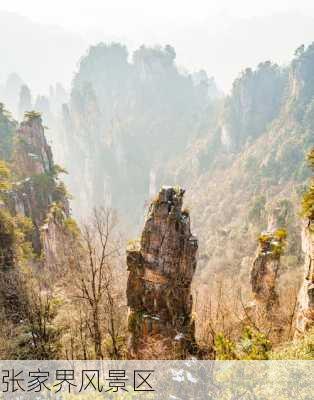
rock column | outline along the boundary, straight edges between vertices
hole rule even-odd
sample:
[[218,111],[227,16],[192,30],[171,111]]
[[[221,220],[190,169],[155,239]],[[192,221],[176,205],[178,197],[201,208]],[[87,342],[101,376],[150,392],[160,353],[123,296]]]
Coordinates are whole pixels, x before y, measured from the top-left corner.
[[182,211],[182,205],[184,190],[172,187],[162,187],[155,200],[151,203],[140,241],[129,244],[127,252],[127,263],[129,274],[127,288],[127,298],[129,309],[129,324],[130,339],[129,348],[132,357],[138,357],[148,351],[149,341],[153,338],[161,343],[168,354],[159,354],[158,358],[171,357],[184,357],[195,350],[194,325],[191,314],[192,309],[191,283],[196,267],[196,254],[198,246],[197,240],[192,234],[190,228],[190,219],[188,211]]
[[314,221],[310,219],[305,219],[302,231],[302,249],[305,255],[304,264],[304,279],[299,293],[298,302],[298,310],[296,322],[296,336],[305,333],[310,327],[314,326]]
[[278,319],[279,297],[277,292],[278,278],[280,267],[280,259],[284,246],[286,235],[284,230],[279,229],[274,232],[266,232],[262,233],[259,239],[259,247],[252,266],[250,279],[254,301],[253,309],[255,315],[255,319],[267,320],[274,325],[277,325]]

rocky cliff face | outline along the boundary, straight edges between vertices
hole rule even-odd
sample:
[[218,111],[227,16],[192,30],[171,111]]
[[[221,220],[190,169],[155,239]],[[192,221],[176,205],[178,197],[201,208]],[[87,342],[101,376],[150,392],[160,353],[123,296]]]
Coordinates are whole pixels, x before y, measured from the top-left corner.
[[16,144],[13,152],[14,166],[14,171],[18,179],[13,185],[13,189],[9,197],[9,208],[13,214],[19,214],[28,217],[32,220],[34,227],[34,232],[32,241],[35,252],[39,253],[42,249],[42,226],[47,223],[47,219],[51,206],[58,207],[66,218],[69,214],[69,206],[64,185],[58,179],[59,168],[54,163],[51,149],[46,140],[40,114],[33,112],[26,114],[26,118],[21,124],[16,134]]
[[69,215],[69,209],[66,191],[64,185],[58,180],[58,173],[63,170],[54,163],[51,150],[46,140],[40,114],[33,112],[26,113],[25,120],[19,125],[2,112],[0,120],[0,144],[5,146],[1,147],[0,160],[5,155],[5,162],[1,160],[2,176],[0,195],[0,314],[15,327],[12,337],[16,338],[26,319],[28,303],[28,291],[24,273],[24,266],[31,267],[35,272],[37,267],[53,268],[57,261],[66,232],[65,222]]
[[50,173],[53,168],[53,159],[51,149],[46,140],[40,114],[35,112],[26,113],[26,118],[21,124],[17,132],[18,148],[16,152],[16,163],[21,174],[25,176],[31,176],[35,174]]
[[305,255],[304,264],[304,280],[299,293],[298,302],[298,311],[296,323],[296,336],[305,333],[314,323],[314,220],[307,219],[304,223],[302,233],[302,249]]
[[[184,189],[169,187],[163,187],[158,194],[156,199],[151,203],[142,234],[140,242],[131,243],[127,251],[127,263],[129,274],[127,289],[127,299],[130,312],[129,316],[130,348],[131,353],[135,358],[139,351],[143,354],[147,348],[150,338],[157,338],[165,344],[168,352],[167,356],[171,356],[171,350],[177,350],[176,356],[185,355],[195,348],[194,325],[191,314],[192,307],[191,284],[196,267],[196,254],[198,246],[197,239],[191,234],[189,213],[182,210],[182,205]],[[158,356],[165,357],[165,353]]]
[[149,198],[151,179],[151,171],[158,179],[168,168],[167,162],[182,154],[194,136],[207,135],[216,104],[214,99],[218,94],[213,81],[202,71],[198,77],[181,73],[176,64],[175,50],[169,45],[162,48],[150,48],[143,46],[134,52],[133,57],[128,57],[127,48],[117,43],[109,45],[101,43],[90,48],[87,55],[82,58],[78,71],[75,76],[69,104],[63,107],[64,160],[60,160],[69,172],[68,188],[74,194],[73,209],[77,215],[88,215],[86,204],[93,206],[112,205],[127,222],[133,226],[141,221],[142,208]]
[[276,318],[276,312],[279,306],[279,297],[277,291],[277,282],[280,266],[280,258],[283,247],[283,242],[285,234],[284,231],[278,230],[277,231],[264,233],[260,236],[258,250],[252,266],[250,279],[254,300],[254,305],[255,317],[258,319],[262,318],[274,323]]

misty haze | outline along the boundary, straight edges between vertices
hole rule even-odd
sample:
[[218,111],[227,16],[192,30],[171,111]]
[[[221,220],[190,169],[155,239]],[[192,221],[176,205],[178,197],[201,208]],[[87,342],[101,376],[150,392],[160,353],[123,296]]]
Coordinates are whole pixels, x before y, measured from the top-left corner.
[[135,1],[133,6],[117,1],[106,5],[93,0],[87,5],[80,1],[47,5],[13,0],[0,11],[0,359],[62,359],[69,360],[138,359],[267,360],[314,359],[314,24],[314,7],[303,1],[232,2],[153,2]]

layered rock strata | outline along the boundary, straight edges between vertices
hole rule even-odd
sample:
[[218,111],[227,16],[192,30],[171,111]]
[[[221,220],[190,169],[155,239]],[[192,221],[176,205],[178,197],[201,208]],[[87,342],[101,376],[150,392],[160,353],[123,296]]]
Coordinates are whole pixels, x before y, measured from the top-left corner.
[[[130,339],[129,348],[132,356],[137,357],[139,352],[147,354],[150,338],[157,338],[162,343],[168,354],[165,356],[184,357],[195,350],[194,323],[192,316],[192,306],[191,283],[196,267],[196,255],[199,241],[192,234],[190,228],[190,219],[188,211],[182,210],[184,190],[172,187],[162,187],[155,200],[151,203],[142,234],[139,242],[130,243],[127,252],[127,263],[129,274],[127,288],[127,298],[129,309],[129,324]],[[166,354],[159,354],[159,358],[163,358]]]
[[262,233],[259,239],[259,245],[256,256],[253,262],[250,278],[251,287],[254,301],[250,309],[250,313],[258,324],[259,320],[262,324],[267,321],[273,326],[276,331],[280,329],[279,312],[279,295],[277,290],[278,284],[278,278],[280,270],[280,259],[284,248],[284,244],[286,237],[286,233],[283,229],[278,229],[273,232],[266,232]]
[[302,249],[304,253],[304,279],[298,297],[298,310],[296,322],[296,336],[305,333],[308,329],[314,325],[314,221],[310,219],[306,219],[303,224],[302,235]]
[[[34,112],[26,113],[25,120],[21,123],[16,135],[16,143],[13,156],[14,158],[15,174],[20,178],[14,185],[9,197],[9,207],[12,214],[20,214],[28,217],[32,220],[34,227],[34,232],[32,240],[34,251],[39,254],[43,247],[43,232],[42,227],[46,227],[48,222],[49,217],[51,213],[51,207],[59,209],[59,213],[65,217],[69,216],[69,205],[65,188],[62,182],[58,181],[58,167],[54,163],[51,149],[47,142],[44,131],[40,114]],[[44,233],[48,231],[45,228]]]

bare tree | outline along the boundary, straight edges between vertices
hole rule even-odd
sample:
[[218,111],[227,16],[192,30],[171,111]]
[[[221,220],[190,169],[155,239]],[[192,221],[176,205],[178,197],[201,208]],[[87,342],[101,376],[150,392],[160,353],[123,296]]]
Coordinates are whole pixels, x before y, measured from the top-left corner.
[[121,273],[120,256],[121,242],[119,236],[117,218],[115,213],[111,209],[101,208],[94,210],[90,223],[82,225],[80,241],[74,242],[75,246],[69,249],[68,256],[68,284],[73,290],[73,298],[83,303],[88,310],[86,321],[80,323],[81,328],[80,335],[83,339],[82,326],[86,325],[93,345],[95,357],[100,360],[105,357],[103,345],[105,336],[109,336],[111,342],[110,357],[120,358],[118,340],[120,333],[121,324],[119,320],[119,312],[123,306],[121,302],[123,290],[123,281]]
[[54,293],[52,288],[45,280],[46,277],[35,278],[30,274],[26,277],[27,297],[25,300],[28,304],[25,308],[25,315],[28,325],[28,329],[30,336],[30,342],[29,346],[32,350],[30,356],[40,359],[49,359],[58,357],[59,343],[61,332],[55,324],[54,320],[58,312],[59,307],[57,299],[54,297]]

